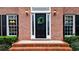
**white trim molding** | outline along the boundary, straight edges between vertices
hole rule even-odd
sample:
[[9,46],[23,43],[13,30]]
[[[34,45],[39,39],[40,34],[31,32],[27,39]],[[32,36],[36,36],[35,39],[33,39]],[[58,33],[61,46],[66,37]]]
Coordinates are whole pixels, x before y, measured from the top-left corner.
[[50,13],[51,11],[51,7],[31,7],[31,12],[34,13]]
[[[33,7],[31,8],[31,39],[36,39],[36,37],[35,37],[35,32],[36,30],[35,30],[35,15],[36,13],[46,13],[46,38],[44,38],[44,39],[51,39],[51,8],[48,7],[45,7],[44,8],[43,7],[41,8],[41,7]],[[33,21],[34,23],[32,24],[32,18],[34,18],[34,19],[33,19],[34,21]],[[48,35],[48,27],[49,27],[49,35]],[[34,26],[34,30],[32,29],[32,26]],[[33,32],[32,32],[32,30],[34,31],[34,34],[32,35]],[[48,21],[49,21],[49,26],[48,26]],[[33,8],[36,8],[33,10]],[[44,11],[45,8],[46,10]],[[40,39],[40,38],[37,38]],[[48,18],[49,17],[49,19]],[[47,8],[47,9],[46,8]],[[40,10],[39,9],[40,9]],[[43,39],[43,38],[42,39]]]

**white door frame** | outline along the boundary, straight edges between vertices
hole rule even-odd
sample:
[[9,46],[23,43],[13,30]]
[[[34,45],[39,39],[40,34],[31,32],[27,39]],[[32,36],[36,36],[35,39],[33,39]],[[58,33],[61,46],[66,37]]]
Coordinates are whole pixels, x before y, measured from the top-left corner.
[[[46,12],[42,11],[31,11],[31,39],[42,39],[40,38],[36,38],[35,35],[35,30],[36,32],[35,27],[35,13],[46,13],[46,38],[41,38],[44,39],[51,39],[51,11],[44,11]],[[34,18],[34,36],[32,33],[32,15]],[[48,18],[47,18],[49,15],[49,36],[47,32],[48,32],[48,23],[47,25]]]

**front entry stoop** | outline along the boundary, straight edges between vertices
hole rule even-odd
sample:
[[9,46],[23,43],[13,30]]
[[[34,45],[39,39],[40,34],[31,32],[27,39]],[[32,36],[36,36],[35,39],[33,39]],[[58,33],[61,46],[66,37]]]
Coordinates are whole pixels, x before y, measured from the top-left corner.
[[22,40],[17,42],[11,45],[13,46],[8,50],[13,51],[72,51],[72,49],[70,48],[68,43],[62,41],[56,40],[52,40],[46,41],[48,40],[44,41],[37,41],[33,40],[35,41],[31,40]]

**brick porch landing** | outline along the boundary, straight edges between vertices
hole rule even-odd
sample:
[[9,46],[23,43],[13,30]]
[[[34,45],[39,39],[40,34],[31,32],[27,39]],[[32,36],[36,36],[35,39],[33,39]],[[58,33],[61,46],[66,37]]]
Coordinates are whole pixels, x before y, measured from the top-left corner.
[[31,40],[22,40],[17,42],[11,45],[13,46],[8,50],[13,51],[71,51],[73,49],[70,48],[68,43],[62,41],[56,40],[45,40],[41,41]]

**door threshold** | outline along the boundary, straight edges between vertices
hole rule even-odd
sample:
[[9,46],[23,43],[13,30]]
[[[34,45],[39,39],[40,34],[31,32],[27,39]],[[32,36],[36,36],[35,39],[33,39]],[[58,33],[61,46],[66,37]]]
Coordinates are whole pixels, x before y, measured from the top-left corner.
[[50,41],[52,39],[46,39],[39,38],[35,39],[31,39],[31,41]]

